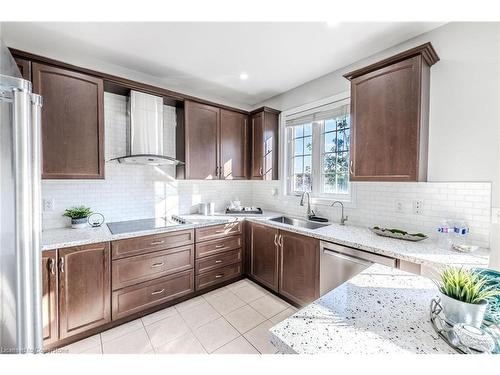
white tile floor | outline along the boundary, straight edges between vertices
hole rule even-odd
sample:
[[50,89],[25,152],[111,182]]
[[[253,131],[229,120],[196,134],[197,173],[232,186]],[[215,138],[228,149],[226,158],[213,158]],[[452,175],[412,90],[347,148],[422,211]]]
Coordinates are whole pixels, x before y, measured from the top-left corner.
[[269,328],[298,311],[289,304],[247,279],[245,279],[154,313],[69,345],[58,350],[59,353],[120,354],[208,354],[272,354],[278,351],[269,341]]

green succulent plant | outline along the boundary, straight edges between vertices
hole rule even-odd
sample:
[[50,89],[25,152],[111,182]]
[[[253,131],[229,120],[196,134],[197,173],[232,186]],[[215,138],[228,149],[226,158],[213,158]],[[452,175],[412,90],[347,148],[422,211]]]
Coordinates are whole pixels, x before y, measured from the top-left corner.
[[72,219],[76,219],[87,218],[92,212],[90,208],[82,205],[82,206],[77,207],[73,207],[65,210],[65,213],[62,215]]
[[464,302],[472,304],[480,304],[493,298],[500,295],[500,290],[494,286],[487,286],[487,278],[486,278],[475,271],[461,268],[451,267],[447,267],[442,271],[440,277],[442,278],[437,283],[439,290],[444,294],[451,298]]

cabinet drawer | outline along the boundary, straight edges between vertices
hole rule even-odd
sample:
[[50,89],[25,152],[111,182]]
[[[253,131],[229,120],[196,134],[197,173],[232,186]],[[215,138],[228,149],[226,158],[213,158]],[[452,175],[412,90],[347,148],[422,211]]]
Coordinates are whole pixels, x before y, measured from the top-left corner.
[[242,274],[242,268],[241,263],[235,264],[213,270],[196,276],[196,290],[200,290],[220,283],[238,276]]
[[188,245],[171,249],[115,260],[112,263],[112,286],[114,290],[142,282],[147,281],[174,273],[190,269],[194,267],[194,245]]
[[113,241],[112,244],[112,258],[115,259],[156,251],[163,250],[175,247],[192,244],[194,241],[194,231],[190,229],[188,230],[178,231],[167,233],[147,236],[121,240]]
[[205,242],[196,244],[196,259],[220,253],[239,248],[242,246],[242,236],[232,236],[223,239]]
[[196,229],[196,242],[200,242],[224,237],[230,235],[236,235],[242,233],[242,222],[233,222],[231,223],[218,225],[202,228]]
[[112,319],[116,320],[132,314],[183,296],[188,295],[194,291],[194,274],[193,270],[189,270],[137,285],[113,292],[112,297]]
[[232,264],[237,263],[241,263],[242,259],[242,248],[206,257],[202,259],[197,260],[195,269],[197,274],[203,273],[209,271]]

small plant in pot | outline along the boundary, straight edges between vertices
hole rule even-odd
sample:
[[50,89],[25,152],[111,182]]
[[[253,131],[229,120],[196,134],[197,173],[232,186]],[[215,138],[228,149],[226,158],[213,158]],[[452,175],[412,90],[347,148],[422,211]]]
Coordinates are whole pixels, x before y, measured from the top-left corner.
[[487,279],[474,270],[452,267],[447,267],[441,272],[440,279],[437,283],[440,294],[441,302],[446,320],[453,324],[460,323],[464,323],[479,328],[482,324],[485,312],[488,304],[488,300],[500,294],[500,290],[493,287],[487,286]]
[[90,208],[85,206],[81,206],[77,207],[68,208],[63,215],[64,216],[71,218],[72,229],[81,229],[87,227],[87,218],[92,212]]

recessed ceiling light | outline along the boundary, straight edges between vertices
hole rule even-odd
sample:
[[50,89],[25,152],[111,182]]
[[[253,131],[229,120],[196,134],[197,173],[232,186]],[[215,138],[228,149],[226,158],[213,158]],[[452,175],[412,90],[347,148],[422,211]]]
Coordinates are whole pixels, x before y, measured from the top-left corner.
[[330,28],[334,28],[339,26],[340,24],[340,22],[336,21],[328,21],[326,22],[328,27]]
[[247,73],[245,72],[240,73],[240,76],[239,76],[241,80],[247,80],[249,77]]

